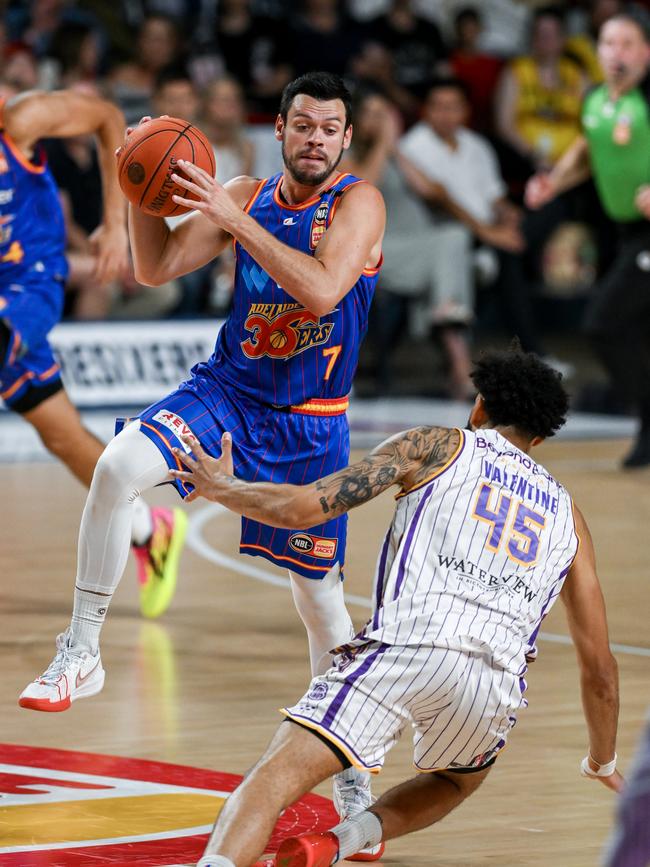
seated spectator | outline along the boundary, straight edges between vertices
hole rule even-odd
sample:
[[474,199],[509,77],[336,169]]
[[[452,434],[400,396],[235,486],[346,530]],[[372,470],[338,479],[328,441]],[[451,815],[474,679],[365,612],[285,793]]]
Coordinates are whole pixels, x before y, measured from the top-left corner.
[[399,84],[396,79],[396,73],[395,60],[389,49],[375,41],[365,41],[351,62],[350,71],[356,87],[361,89],[368,88],[380,88],[385,97],[399,110],[406,125],[409,126],[419,118],[420,102],[411,91]]
[[223,76],[210,84],[203,95],[201,118],[201,127],[213,146],[216,163],[216,178],[222,184],[239,175],[251,175],[254,157],[253,143],[246,137],[244,124],[246,119],[244,93],[239,83],[231,76]]
[[476,7],[465,7],[456,14],[454,23],[455,37],[455,47],[449,58],[450,65],[455,77],[464,82],[468,93],[471,110],[469,125],[475,130],[485,134],[492,131],[492,122],[494,94],[503,62],[498,58],[480,50],[479,45],[483,24],[481,15]]
[[580,66],[588,80],[593,84],[600,84],[603,80],[603,72],[598,59],[597,48],[598,34],[603,23],[623,10],[623,0],[593,0],[590,6],[586,30],[567,38],[565,45],[565,54]]
[[52,39],[49,54],[58,63],[58,75],[57,86],[65,88],[80,83],[95,85],[99,79],[103,49],[100,32],[89,25],[77,22],[71,22],[63,25],[57,30]]
[[192,122],[196,122],[200,104],[200,98],[195,86],[183,65],[172,66],[162,70],[157,79],[152,96],[152,107],[154,116],[166,115],[183,119]]
[[131,60],[117,66],[110,73],[108,82],[111,96],[123,110],[128,124],[135,125],[144,116],[153,114],[152,97],[158,76],[162,70],[180,62],[181,46],[173,20],[161,15],[156,15],[145,18],[138,34]]
[[[210,84],[204,93],[202,110],[201,127],[212,144],[215,156],[217,181],[224,184],[238,175],[252,175],[255,155],[253,143],[245,134],[245,103],[243,90],[233,77],[223,76]],[[214,314],[225,314],[229,308],[234,282],[234,253],[229,247],[217,260],[209,265],[210,293],[208,305]]]
[[380,95],[372,92],[362,97],[355,112],[355,135],[341,167],[366,179],[380,188],[386,202],[387,224],[383,244],[384,263],[378,288],[373,336],[375,345],[377,386],[380,392],[388,391],[390,357],[402,327],[406,299],[410,301],[416,315],[420,337],[429,334],[442,344],[449,367],[449,394],[456,399],[466,399],[473,393],[469,372],[470,366],[468,329],[473,317],[473,294],[471,270],[471,233],[459,224],[436,223],[428,207],[412,189],[396,158],[399,129],[396,110]]
[[290,27],[289,54],[288,59],[296,77],[313,69],[316,57],[321,66],[331,72],[342,75],[347,72],[352,59],[360,50],[362,43],[361,31],[355,22],[344,14],[342,0],[299,0],[299,14],[291,18]]
[[533,20],[529,54],[516,58],[507,65],[501,76],[496,96],[495,128],[500,138],[509,145],[525,164],[527,175],[535,170],[548,169],[561,156],[580,133],[581,102],[586,86],[586,78],[576,63],[564,56],[565,36],[562,12],[556,7],[545,7],[536,11]]
[[410,182],[427,201],[470,229],[479,241],[496,250],[499,262],[499,273],[494,287],[500,299],[503,319],[511,334],[519,337],[525,350],[547,357],[536,324],[533,302],[533,284],[524,277],[522,251],[528,243],[538,254],[542,247],[536,243],[540,217],[532,215],[530,223],[522,222],[522,213],[506,198],[506,187],[499,170],[495,154],[487,140],[463,126],[469,107],[463,83],[455,79],[440,79],[433,84],[425,102],[423,120],[409,131],[400,142],[399,152],[420,171],[415,175],[408,174]]
[[368,24],[367,38],[380,44],[391,54],[395,68],[395,79],[398,85],[406,89],[418,99],[423,99],[427,85],[432,77],[448,72],[447,58],[448,52],[438,27],[431,21],[418,16],[414,11],[412,0],[392,0],[388,11]]
[[[537,0],[487,0],[480,0],[480,8],[485,27],[481,33],[479,44],[479,51],[502,58],[509,58],[525,50],[527,39],[527,31],[533,6],[538,4]],[[437,0],[442,5],[451,29],[454,16],[460,8],[467,5],[467,0]]]
[[215,35],[216,46],[226,70],[243,88],[251,110],[255,114],[274,120],[282,90],[291,78],[292,73],[288,60],[290,49],[288,42],[288,27],[286,22],[254,15],[251,10],[251,0],[221,0],[218,7]]

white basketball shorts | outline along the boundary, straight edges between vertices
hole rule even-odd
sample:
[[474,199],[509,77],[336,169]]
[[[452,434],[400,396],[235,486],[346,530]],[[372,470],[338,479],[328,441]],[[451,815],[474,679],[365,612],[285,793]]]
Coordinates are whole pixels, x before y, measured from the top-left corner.
[[414,764],[417,769],[424,772],[446,769],[478,769],[492,759],[505,744],[508,733],[516,721],[516,711],[525,704],[522,694],[525,684],[516,674],[491,667],[489,657],[441,648],[418,646],[397,646],[365,641],[362,645],[347,645],[334,659],[332,667],[323,675],[312,680],[309,690],[297,704],[281,711],[290,719],[318,732],[340,749],[354,766],[377,773],[381,769],[386,755],[410,722],[414,730]]

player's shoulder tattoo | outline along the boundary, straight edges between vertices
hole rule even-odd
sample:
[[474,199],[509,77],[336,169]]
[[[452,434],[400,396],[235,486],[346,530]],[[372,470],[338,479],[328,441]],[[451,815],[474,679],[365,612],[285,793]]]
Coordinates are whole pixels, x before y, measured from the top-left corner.
[[402,441],[402,449],[405,456],[412,468],[406,487],[416,486],[448,463],[458,449],[462,435],[457,428],[446,428],[434,426],[422,426],[406,432]]

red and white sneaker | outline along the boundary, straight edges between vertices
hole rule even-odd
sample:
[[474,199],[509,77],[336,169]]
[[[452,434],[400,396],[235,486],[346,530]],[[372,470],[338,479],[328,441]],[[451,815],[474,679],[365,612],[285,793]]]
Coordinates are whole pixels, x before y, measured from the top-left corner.
[[[370,774],[352,767],[335,775],[333,786],[333,802],[341,821],[365,811],[374,803],[370,787]],[[382,841],[376,846],[365,849],[353,855],[349,856],[344,860],[367,862],[380,860],[385,850],[385,845]]]
[[327,832],[316,834],[308,834],[286,839],[281,843],[273,863],[275,867],[329,867],[334,863],[338,853],[338,840],[334,834]]
[[52,662],[43,674],[27,686],[20,696],[19,705],[24,708],[47,712],[58,712],[67,710],[76,699],[94,695],[101,691],[104,683],[105,673],[102,666],[99,652],[94,656],[85,650],[76,651],[70,644],[71,632],[70,629],[56,637],[57,652]]
[[143,616],[149,618],[158,618],[168,608],[175,593],[179,559],[184,543],[188,519],[184,511],[180,509],[152,508],[151,513],[153,528],[151,538],[144,546],[133,546],[140,589],[140,608]]

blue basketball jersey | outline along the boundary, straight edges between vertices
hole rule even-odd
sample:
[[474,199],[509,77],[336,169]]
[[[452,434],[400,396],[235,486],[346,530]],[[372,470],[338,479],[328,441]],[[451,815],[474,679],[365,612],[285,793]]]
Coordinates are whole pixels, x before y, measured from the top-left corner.
[[[330,313],[318,318],[289,295],[263,270],[240,244],[235,243],[237,258],[233,308],[219,335],[209,364],[218,367],[219,377],[251,397],[278,406],[299,405],[317,398],[332,399],[346,396],[350,390],[357,363],[359,347],[367,328],[368,313],[377,280],[379,266],[364,271],[356,283]],[[363,181],[349,174],[339,174],[332,184],[319,195],[297,206],[285,204],[280,193],[282,174],[261,181],[246,210],[258,223],[286,245],[312,256],[321,238],[331,223],[341,197],[349,187]]]
[[38,162],[30,162],[18,149],[2,129],[0,119],[0,288],[14,282],[22,283],[27,274],[36,278],[42,275],[54,278],[58,282],[50,283],[53,291],[62,292],[61,282],[67,274],[67,263],[64,255],[65,245],[65,227],[56,184],[39,149]]

